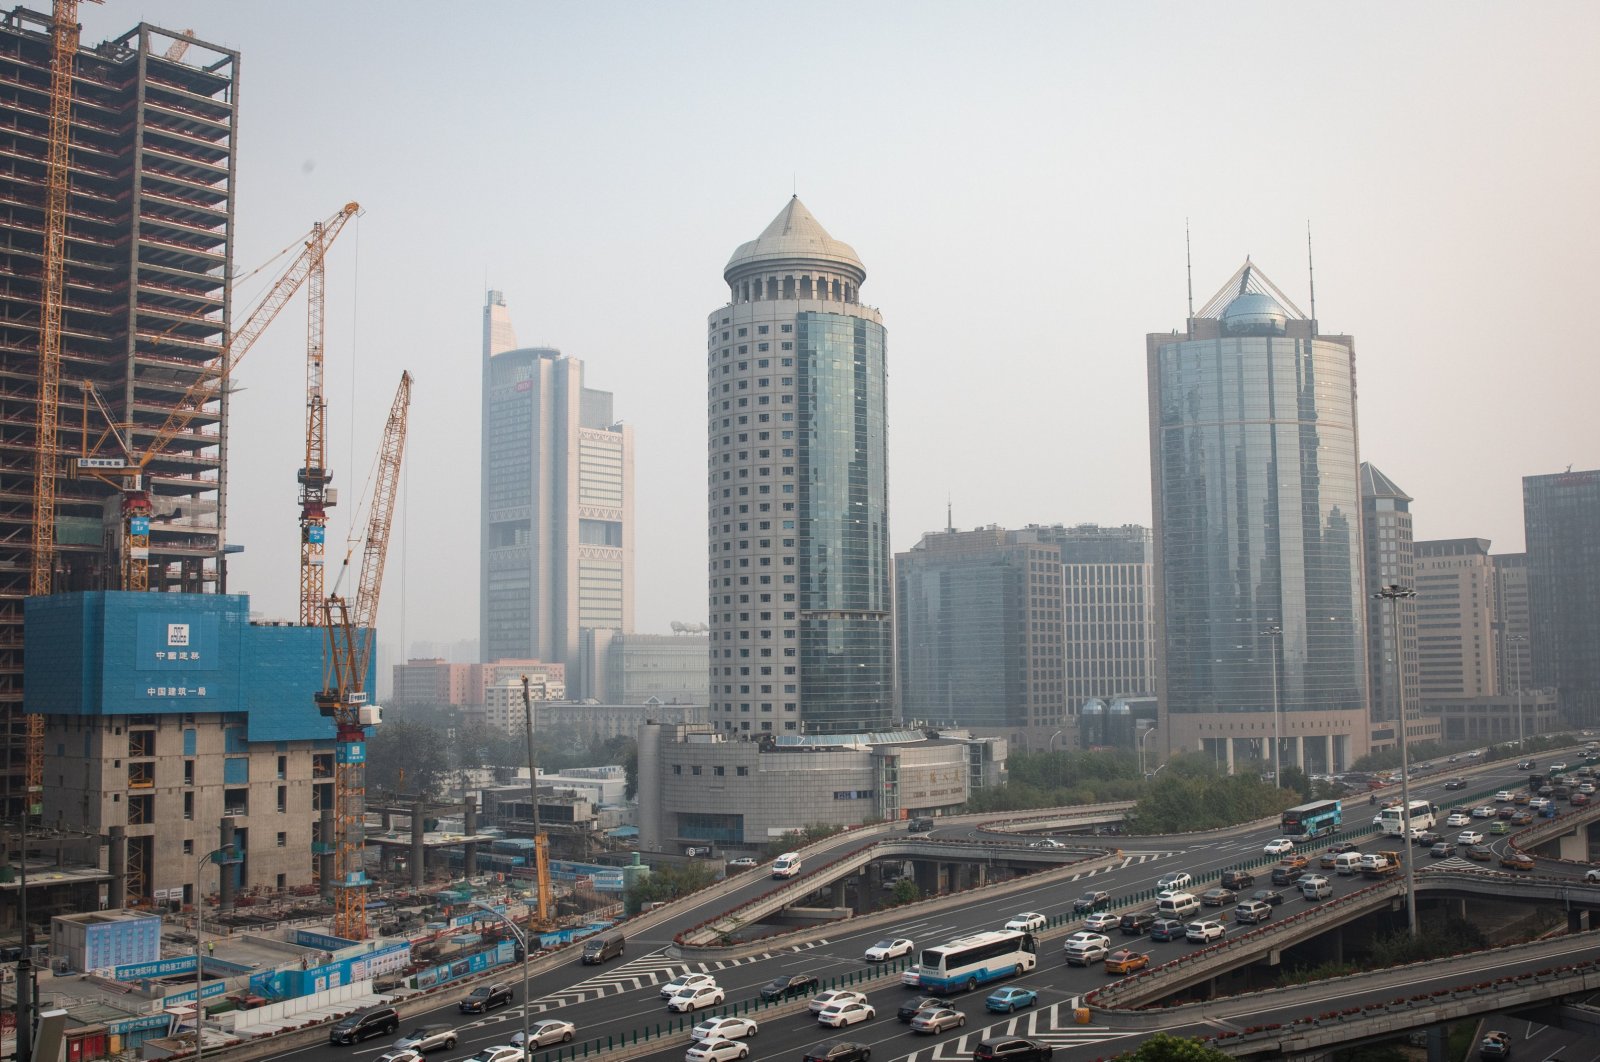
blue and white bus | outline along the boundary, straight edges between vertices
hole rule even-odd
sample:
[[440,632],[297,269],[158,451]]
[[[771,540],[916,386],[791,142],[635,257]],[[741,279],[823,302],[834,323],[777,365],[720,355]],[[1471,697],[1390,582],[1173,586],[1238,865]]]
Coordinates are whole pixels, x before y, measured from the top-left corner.
[[1326,836],[1339,832],[1342,825],[1342,804],[1338,799],[1311,802],[1287,809],[1282,813],[1281,828],[1284,836],[1296,840],[1308,840]]
[[1020,931],[1003,930],[977,933],[936,947],[922,949],[919,961],[920,988],[936,994],[975,989],[979,984],[1033,971],[1037,964],[1036,943],[1032,934]]

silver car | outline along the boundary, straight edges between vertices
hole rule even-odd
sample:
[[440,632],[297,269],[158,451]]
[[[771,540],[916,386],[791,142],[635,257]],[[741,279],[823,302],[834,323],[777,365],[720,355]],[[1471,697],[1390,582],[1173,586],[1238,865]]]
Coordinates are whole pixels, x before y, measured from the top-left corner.
[[439,1049],[451,1050],[457,1046],[458,1034],[455,1028],[446,1024],[431,1024],[414,1028],[394,1041],[393,1047],[397,1050],[411,1050],[422,1054]]

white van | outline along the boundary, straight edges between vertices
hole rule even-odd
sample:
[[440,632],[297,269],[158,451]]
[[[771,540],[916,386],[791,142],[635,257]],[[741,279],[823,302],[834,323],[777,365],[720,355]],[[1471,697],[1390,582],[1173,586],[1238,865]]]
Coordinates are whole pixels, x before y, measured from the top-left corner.
[[771,873],[772,878],[782,879],[793,878],[800,873],[802,866],[802,858],[798,852],[783,853],[774,861]]
[[1157,913],[1159,917],[1183,920],[1201,911],[1201,903],[1199,899],[1190,893],[1178,892],[1158,903]]
[[1335,858],[1334,869],[1337,874],[1347,876],[1361,874],[1363,853],[1353,851],[1341,853]]
[[1332,894],[1332,889],[1330,881],[1325,877],[1319,875],[1305,878],[1298,883],[1302,896],[1309,901],[1314,901],[1329,898]]

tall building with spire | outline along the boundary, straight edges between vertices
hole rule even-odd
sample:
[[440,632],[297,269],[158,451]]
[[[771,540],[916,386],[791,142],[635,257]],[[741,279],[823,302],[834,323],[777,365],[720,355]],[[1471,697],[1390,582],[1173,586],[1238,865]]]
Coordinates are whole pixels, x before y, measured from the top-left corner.
[[[1374,725],[1397,721],[1402,697],[1409,708],[1420,706],[1422,693],[1418,678],[1417,599],[1400,599],[1395,604],[1369,595],[1367,599],[1368,662],[1371,694],[1371,714]],[[1417,586],[1415,545],[1413,535],[1412,498],[1377,467],[1366,461],[1360,465],[1363,516],[1364,564],[1369,592],[1388,585]]]
[[1325,772],[1340,770],[1367,750],[1369,730],[1353,339],[1326,335],[1248,260],[1181,331],[1150,334],[1147,349],[1161,705],[1160,741],[1168,751],[1198,751],[1231,768],[1241,760],[1270,764],[1275,741],[1280,762]]
[[589,695],[570,679],[581,674],[580,647],[584,630],[632,631],[634,530],[633,447],[631,427],[613,417],[611,393],[585,387],[583,362],[550,347],[519,348],[503,295],[493,290],[487,296],[483,319],[480,599],[480,650],[483,660],[530,659],[565,665],[571,698]]
[[867,271],[852,247],[831,237],[796,196],[758,237],[738,247],[724,270],[730,301],[708,315],[708,596],[712,722],[718,730],[752,737],[885,730],[893,722],[893,640],[886,453],[885,332],[879,313],[858,300]]

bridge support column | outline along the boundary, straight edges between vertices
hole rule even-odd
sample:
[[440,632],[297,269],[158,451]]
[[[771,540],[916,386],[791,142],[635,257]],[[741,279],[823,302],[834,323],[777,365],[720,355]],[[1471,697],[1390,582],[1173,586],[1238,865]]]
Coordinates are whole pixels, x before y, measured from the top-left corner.
[[1296,736],[1291,739],[1291,744],[1292,752],[1291,761],[1294,766],[1303,770],[1305,765],[1304,748],[1304,744],[1305,740],[1303,736]]
[[931,861],[920,859],[913,862],[913,875],[920,894],[925,897],[930,897],[938,893],[939,881],[939,865]]
[[846,878],[840,878],[833,883],[831,887],[832,891],[832,905],[836,908],[842,908],[846,906]]
[[1234,739],[1228,738],[1223,739],[1226,761],[1226,771],[1228,775],[1233,775],[1235,767]]
[[1432,1025],[1427,1030],[1427,1062],[1450,1062],[1447,1050],[1448,1046],[1447,1025]]
[[1591,927],[1591,912],[1585,909],[1574,909],[1567,912],[1568,931],[1574,933],[1586,931]]
[[1588,863],[1588,845],[1587,830],[1581,828],[1559,838],[1558,854],[1560,859],[1583,863]]

